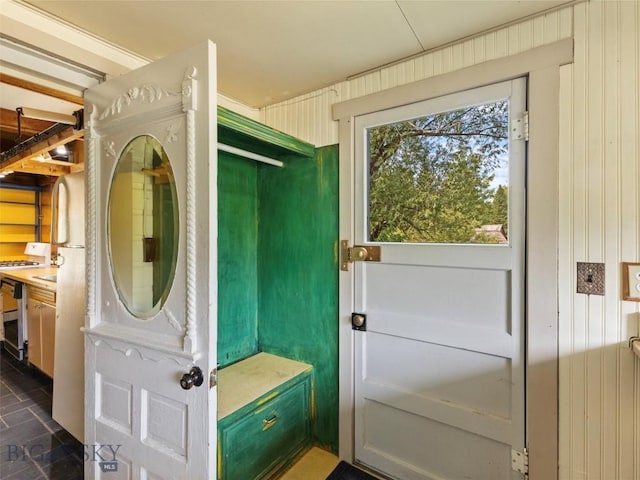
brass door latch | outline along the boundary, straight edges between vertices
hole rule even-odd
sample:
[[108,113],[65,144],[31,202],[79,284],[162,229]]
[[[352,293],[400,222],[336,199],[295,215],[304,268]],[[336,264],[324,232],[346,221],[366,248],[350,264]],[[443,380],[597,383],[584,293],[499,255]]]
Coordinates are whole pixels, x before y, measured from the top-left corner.
[[345,271],[349,271],[349,264],[355,261],[380,262],[381,260],[381,250],[380,246],[374,246],[370,245],[366,246],[360,246],[356,245],[352,247],[349,246],[349,240],[341,240],[341,270]]

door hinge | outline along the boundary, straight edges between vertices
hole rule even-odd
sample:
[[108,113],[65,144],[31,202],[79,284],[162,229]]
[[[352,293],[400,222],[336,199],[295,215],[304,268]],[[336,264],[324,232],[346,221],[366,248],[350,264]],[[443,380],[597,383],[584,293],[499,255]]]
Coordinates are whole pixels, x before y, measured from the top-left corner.
[[341,270],[348,271],[350,263],[356,261],[377,262],[381,262],[381,250],[380,246],[374,246],[370,245],[366,246],[360,246],[356,245],[352,247],[349,246],[349,240],[341,240]]
[[523,451],[511,450],[512,466],[512,470],[516,471],[523,474],[525,479],[528,478],[529,468],[529,457],[528,452],[526,448],[524,448]]
[[529,141],[529,116],[528,111],[524,111],[521,117],[513,119],[511,123],[511,131],[513,139]]

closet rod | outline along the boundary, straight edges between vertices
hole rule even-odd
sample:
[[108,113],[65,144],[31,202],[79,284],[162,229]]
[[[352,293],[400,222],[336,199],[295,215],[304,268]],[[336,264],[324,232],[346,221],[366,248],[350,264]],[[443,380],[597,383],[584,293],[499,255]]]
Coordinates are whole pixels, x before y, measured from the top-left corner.
[[238,155],[243,157],[261,162],[280,167],[283,167],[284,163],[281,161],[277,160],[261,155],[251,152],[235,147],[222,143],[218,143],[218,149],[232,154]]

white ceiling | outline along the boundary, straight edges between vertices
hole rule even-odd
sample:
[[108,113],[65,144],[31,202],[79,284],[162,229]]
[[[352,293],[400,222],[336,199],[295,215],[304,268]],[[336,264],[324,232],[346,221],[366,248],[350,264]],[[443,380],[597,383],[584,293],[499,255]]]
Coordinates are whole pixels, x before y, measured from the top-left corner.
[[323,1],[309,0],[287,1],[86,1],[28,0],[25,2],[82,30],[147,59],[158,59],[209,38],[217,44],[218,58],[218,84],[221,93],[251,107],[261,107],[336,83],[363,72],[514,21],[569,2],[565,0],[435,0]]

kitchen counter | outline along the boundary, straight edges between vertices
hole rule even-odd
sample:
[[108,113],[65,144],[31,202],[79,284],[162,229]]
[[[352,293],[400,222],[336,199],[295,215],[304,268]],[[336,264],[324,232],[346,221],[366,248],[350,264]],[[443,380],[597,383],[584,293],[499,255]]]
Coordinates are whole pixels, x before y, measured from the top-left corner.
[[57,282],[48,281],[36,278],[36,276],[49,275],[54,275],[58,273],[58,267],[39,267],[37,268],[29,268],[0,271],[0,278],[4,277],[13,279],[24,283],[42,288],[56,293]]

